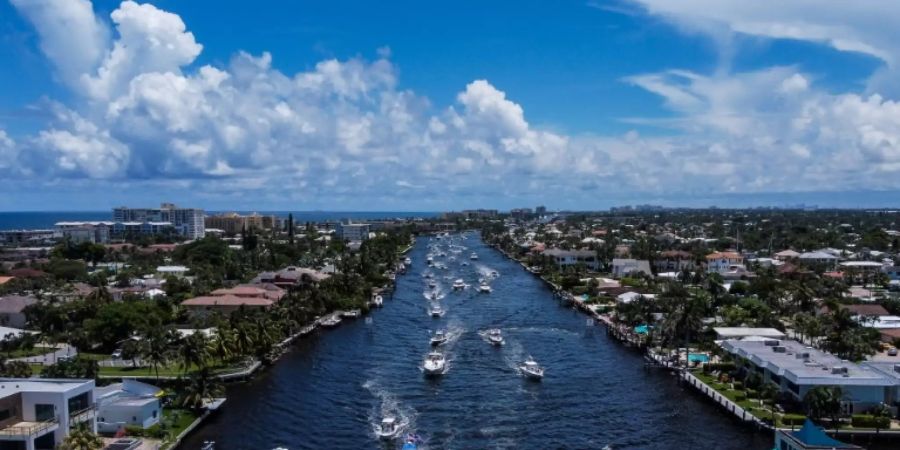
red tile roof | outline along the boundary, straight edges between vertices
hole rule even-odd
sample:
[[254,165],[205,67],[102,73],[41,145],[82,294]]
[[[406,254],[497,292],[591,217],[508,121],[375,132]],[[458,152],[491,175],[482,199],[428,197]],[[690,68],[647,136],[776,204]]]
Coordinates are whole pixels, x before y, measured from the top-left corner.
[[256,306],[267,307],[271,306],[274,302],[268,299],[256,297],[240,297],[232,295],[223,295],[221,296],[202,296],[189,299],[182,302],[182,306]]

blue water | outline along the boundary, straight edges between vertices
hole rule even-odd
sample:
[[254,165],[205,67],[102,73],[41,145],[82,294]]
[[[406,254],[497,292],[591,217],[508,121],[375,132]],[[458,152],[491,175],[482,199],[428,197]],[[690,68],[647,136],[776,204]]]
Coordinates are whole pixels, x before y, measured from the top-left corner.
[[[0,212],[0,230],[25,229],[52,229],[55,223],[63,221],[95,221],[112,220],[112,210],[106,211],[68,211],[46,212]],[[295,223],[337,221],[345,219],[356,220],[366,220],[420,218],[431,218],[440,215],[435,212],[361,212],[345,211],[299,211],[295,212],[283,211],[256,211],[260,214],[287,217],[289,213],[293,214]],[[248,214],[255,211],[236,211],[242,214]],[[209,215],[219,213],[219,211],[206,211]]]
[[691,362],[704,362],[704,363],[709,361],[709,355],[705,354],[689,354],[687,359]]
[[[438,320],[429,316],[425,282],[426,238],[421,239],[410,253],[413,263],[409,272],[399,277],[395,294],[365,319],[344,322],[336,329],[319,331],[303,339],[272,368],[246,384],[230,386],[226,406],[186,440],[181,449],[196,450],[204,440],[216,440],[216,450],[269,450],[280,445],[289,449],[401,449],[401,442],[383,443],[374,438],[373,427],[384,413],[396,414],[410,423],[408,430],[425,439],[419,449],[599,449],[610,443],[614,449],[686,449],[759,450],[772,448],[772,435],[757,433],[735,422],[713,403],[680,385],[668,372],[645,369],[642,356],[608,337],[604,328],[557,300],[543,282],[472,235],[461,243],[467,247],[454,262],[440,257],[449,270],[436,272],[446,314]],[[429,349],[430,332],[445,327],[452,337],[443,348],[448,357],[450,370],[440,379],[426,379],[418,368]],[[543,382],[527,382],[515,369],[529,354],[547,368]],[[490,294],[478,294],[472,286],[493,269],[499,273]],[[478,333],[494,326],[501,329],[507,343],[494,348]],[[450,284],[459,277],[471,286],[465,291],[451,291]],[[473,251],[480,256],[476,262],[464,257]]]

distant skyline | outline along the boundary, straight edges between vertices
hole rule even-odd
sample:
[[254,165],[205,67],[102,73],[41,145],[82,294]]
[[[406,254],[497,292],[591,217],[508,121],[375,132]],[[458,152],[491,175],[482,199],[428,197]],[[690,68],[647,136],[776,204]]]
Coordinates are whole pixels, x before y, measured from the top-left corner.
[[115,205],[152,206],[166,200],[213,210],[445,211],[479,207],[503,209],[544,204],[554,209],[591,210],[638,203],[693,207],[783,206],[804,203],[828,207],[893,207],[900,197],[900,2],[805,0],[744,2],[736,0],[623,0],[482,2],[356,1],[226,1],[0,0],[0,192],[0,211],[105,210]]

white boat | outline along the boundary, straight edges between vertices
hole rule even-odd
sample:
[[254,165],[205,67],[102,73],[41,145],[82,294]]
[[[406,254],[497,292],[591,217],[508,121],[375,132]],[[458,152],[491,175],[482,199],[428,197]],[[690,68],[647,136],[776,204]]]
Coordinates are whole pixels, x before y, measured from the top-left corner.
[[436,350],[428,354],[424,360],[422,369],[426,376],[431,376],[442,375],[446,369],[446,361],[444,355]]
[[372,300],[372,304],[377,307],[382,307],[383,305],[383,297],[380,295],[375,295]]
[[504,341],[502,335],[501,330],[497,329],[490,329],[487,334],[488,340],[491,344],[496,346],[503,345]]
[[465,284],[463,280],[461,279],[456,279],[451,287],[455,290],[461,290],[465,288]]
[[429,343],[433,346],[439,346],[445,343],[449,340],[449,336],[442,330],[437,330],[432,336]]
[[519,368],[523,375],[527,378],[535,380],[541,380],[544,375],[544,370],[534,359],[529,356],[529,357]]
[[430,310],[430,314],[431,316],[436,318],[440,317],[444,315],[444,312],[440,305],[435,304],[434,306],[433,304]]
[[495,278],[499,277],[499,273],[495,270],[492,270],[489,275],[491,278]]
[[436,288],[437,284],[435,281],[431,280],[428,283],[428,287],[432,289]]
[[477,260],[478,258],[478,256],[475,252],[471,253],[470,258],[472,260]]
[[402,427],[395,417],[389,416],[383,418],[380,425],[376,425],[376,434],[380,439],[391,440],[397,438],[402,432]]
[[333,314],[322,321],[321,324],[324,327],[329,328],[333,328],[337,326],[341,323],[341,319],[338,314]]
[[433,263],[433,258],[430,256],[428,256],[426,260],[427,263],[430,267]]
[[358,309],[353,309],[355,310],[346,311],[341,314],[343,318],[349,318],[353,319],[357,318],[361,315],[361,311]]
[[435,291],[430,293],[429,298],[430,300],[435,301],[439,300],[439,296],[438,292]]
[[199,450],[214,450],[215,446],[215,442],[213,441],[204,441],[201,446]]
[[487,283],[481,283],[479,286],[478,291],[482,293],[489,293],[493,290],[492,289]]
[[404,259],[404,264],[408,266],[411,265],[412,261],[411,258],[408,257]]

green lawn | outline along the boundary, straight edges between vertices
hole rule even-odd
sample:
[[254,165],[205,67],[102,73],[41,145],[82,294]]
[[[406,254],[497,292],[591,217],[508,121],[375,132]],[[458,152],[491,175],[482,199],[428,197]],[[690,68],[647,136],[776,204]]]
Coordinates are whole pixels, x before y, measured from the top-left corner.
[[9,352],[3,352],[2,355],[7,359],[28,357],[39,356],[54,352],[57,349],[46,347],[35,347],[30,349],[19,349]]
[[[155,370],[149,367],[140,367],[136,368],[128,367],[101,367],[99,372],[101,377],[138,377],[155,378],[157,374]],[[184,370],[176,365],[171,366],[160,367],[158,375],[162,377],[176,377],[184,375]],[[210,367],[213,374],[221,374],[243,369],[241,365],[236,366],[216,363]],[[45,366],[38,364],[30,364],[32,369],[33,375],[39,375],[43,370]],[[199,368],[194,366],[190,368],[189,372],[194,372]]]

